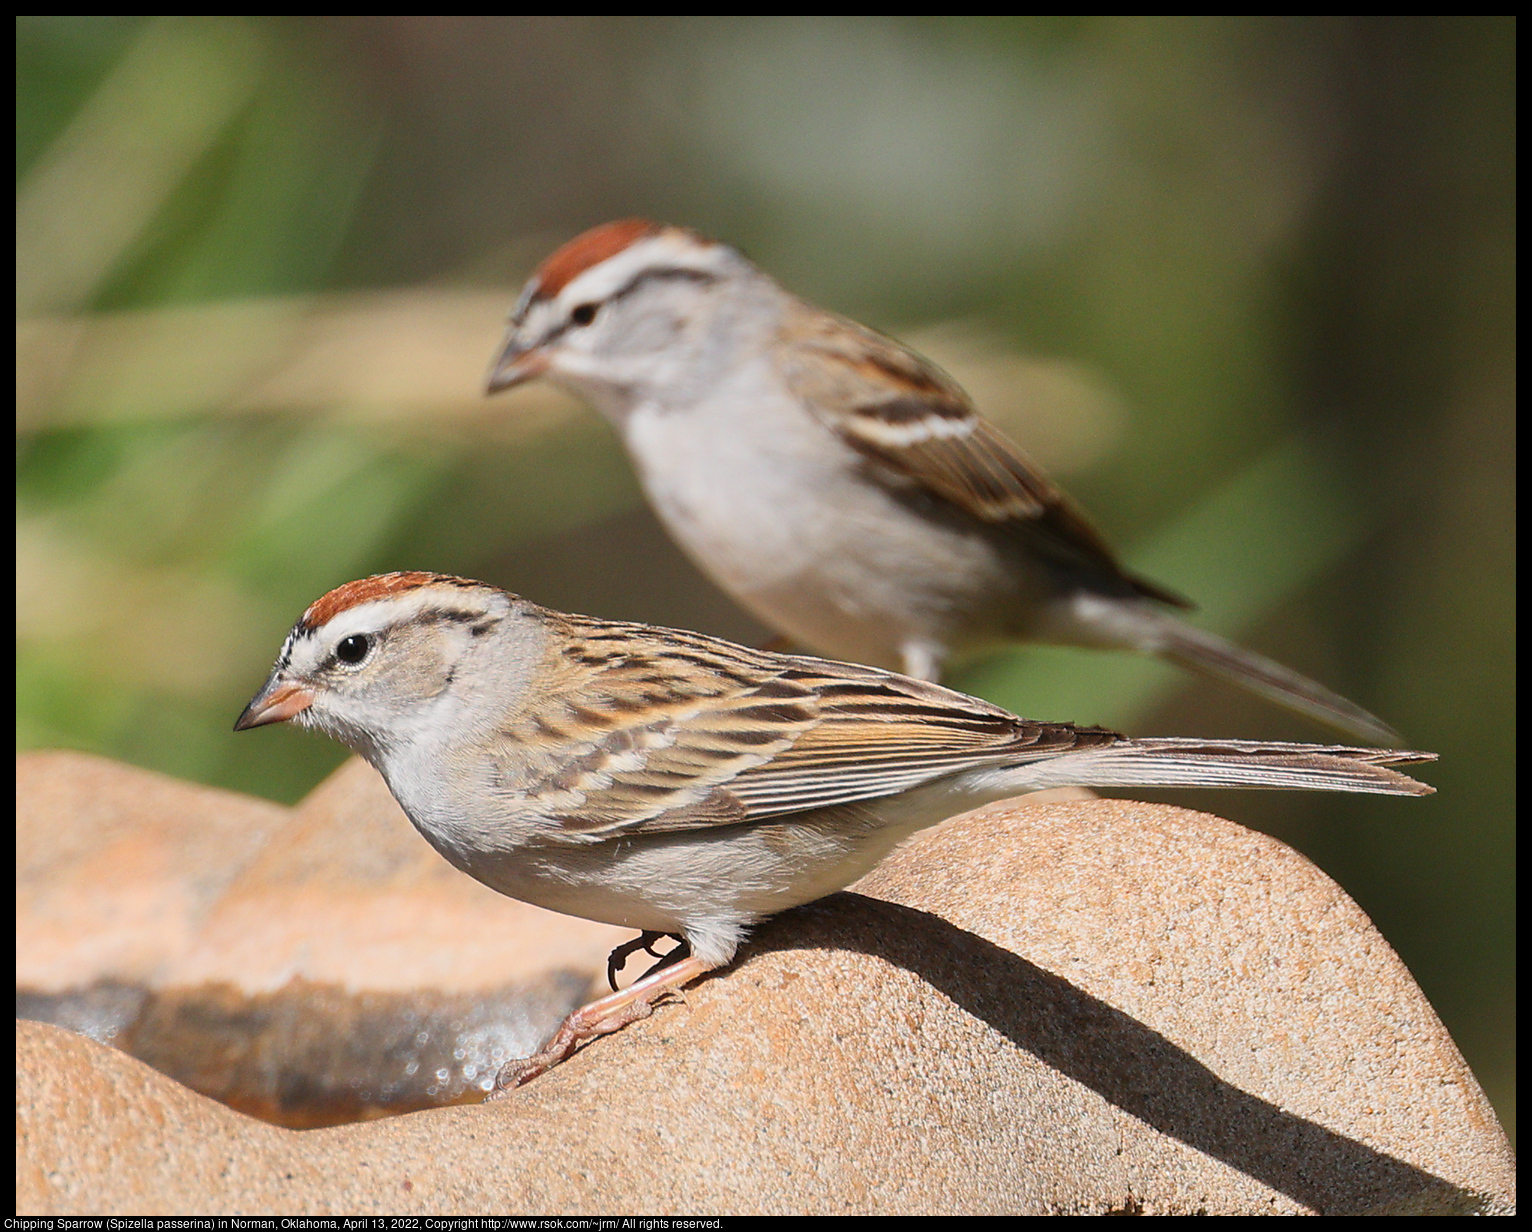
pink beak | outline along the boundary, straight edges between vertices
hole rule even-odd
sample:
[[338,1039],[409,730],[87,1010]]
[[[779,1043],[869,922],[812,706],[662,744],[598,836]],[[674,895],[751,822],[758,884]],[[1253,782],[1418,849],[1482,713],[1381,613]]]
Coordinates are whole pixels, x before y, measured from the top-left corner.
[[314,701],[314,692],[305,686],[289,683],[277,684],[274,676],[250,702],[235,723],[234,730],[238,731],[289,720],[309,707]]

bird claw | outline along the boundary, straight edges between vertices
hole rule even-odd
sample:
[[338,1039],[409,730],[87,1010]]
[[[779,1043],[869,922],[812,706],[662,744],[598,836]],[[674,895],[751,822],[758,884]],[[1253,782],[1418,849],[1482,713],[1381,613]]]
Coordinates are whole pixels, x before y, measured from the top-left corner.
[[[641,950],[660,960],[646,972],[642,979],[690,955],[690,948],[684,938],[676,934],[644,929],[639,937],[616,947],[609,956],[607,966],[608,982],[613,991],[618,991],[617,977],[631,955]],[[679,943],[675,948],[663,954],[653,948],[655,942],[668,936]]]
[[662,956],[653,947],[655,942],[664,937],[671,936],[680,941],[676,935],[652,930],[643,930],[639,937],[616,947],[609,956],[607,966],[608,981],[613,991],[618,991],[617,975],[625,966],[628,958],[634,953],[642,950],[657,958]]
[[498,1073],[493,1087],[485,1098],[485,1103],[507,1098],[513,1090],[525,1084],[557,1064],[561,1058],[546,1057],[541,1052],[530,1057],[514,1059],[503,1065]]
[[[618,1031],[630,1024],[650,1016],[656,1003],[677,994],[682,985],[711,969],[710,965],[691,955],[684,943],[665,955],[653,969],[628,989],[612,993],[577,1010],[568,1016],[550,1042],[530,1057],[512,1059],[501,1067],[485,1102],[502,1099],[513,1089],[525,1084],[567,1059],[582,1044],[592,1039]],[[641,937],[630,949],[646,948]]]
[[597,1021],[591,1022],[582,1020],[583,1011],[577,1011],[567,1019],[553,1039],[538,1052],[526,1058],[515,1058],[505,1063],[499,1071],[494,1086],[484,1102],[505,1098],[511,1090],[526,1084],[568,1058],[585,1042],[618,1031],[636,1021],[649,1017],[654,1009],[654,1001],[646,999],[636,1001]]

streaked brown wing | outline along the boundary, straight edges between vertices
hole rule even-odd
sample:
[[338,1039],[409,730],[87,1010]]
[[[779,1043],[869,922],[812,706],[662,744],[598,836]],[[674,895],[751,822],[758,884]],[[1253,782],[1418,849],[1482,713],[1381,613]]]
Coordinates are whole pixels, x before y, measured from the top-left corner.
[[1192,606],[1185,598],[1125,571],[1093,525],[1021,450],[977,413],[960,387],[938,368],[880,334],[847,320],[828,317],[807,307],[790,319],[778,356],[792,391],[854,449],[886,467],[893,475],[946,500],[984,522],[1014,528],[1035,550],[1067,567],[1082,568],[1127,590],[1180,607]]
[[510,752],[505,777],[507,789],[557,821],[560,832],[572,838],[591,837],[614,831],[726,824],[747,820],[747,810],[722,791],[735,778],[791,746],[818,718],[807,689],[781,681],[772,656],[696,634],[545,612],[545,619],[559,626],[560,655],[541,697],[504,732]]
[[642,627],[578,619],[580,635],[564,653],[570,672],[546,702],[509,734],[566,750],[540,773],[522,774],[518,786],[575,841],[621,832],[637,834],[734,824],[890,795],[948,773],[1034,752],[1041,755],[1119,739],[1111,733],[1021,720],[990,704],[933,685],[854,665],[754,651],[696,634],[666,631],[662,639]]
[[747,805],[753,818],[889,796],[942,776],[975,767],[1054,755],[1078,747],[1118,741],[1116,733],[1022,720],[974,699],[900,676],[853,679],[814,672],[821,721],[768,763],[745,772],[729,786],[730,793]]

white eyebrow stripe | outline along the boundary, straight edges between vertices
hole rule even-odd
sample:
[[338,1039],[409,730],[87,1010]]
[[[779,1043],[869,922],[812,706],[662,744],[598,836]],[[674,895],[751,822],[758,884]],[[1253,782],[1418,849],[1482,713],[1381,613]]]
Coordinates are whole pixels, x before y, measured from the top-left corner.
[[550,301],[561,307],[590,301],[603,302],[620,293],[647,271],[669,269],[707,275],[721,272],[731,252],[725,245],[711,243],[704,245],[682,231],[668,231],[640,240],[578,275],[563,287]]

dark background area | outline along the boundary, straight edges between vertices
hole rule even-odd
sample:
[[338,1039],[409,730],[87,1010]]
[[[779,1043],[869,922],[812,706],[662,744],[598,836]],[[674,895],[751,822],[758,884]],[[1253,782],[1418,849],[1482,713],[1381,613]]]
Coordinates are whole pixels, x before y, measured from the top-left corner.
[[[1096,19],[115,18],[22,18],[18,28],[18,746],[84,748],[193,779],[293,801],[339,762],[338,747],[298,732],[229,732],[301,608],[340,581],[403,566],[477,575],[551,605],[756,639],[765,635],[681,559],[649,516],[615,438],[593,414],[547,389],[486,401],[478,392],[517,284],[546,252],[588,225],[633,213],[693,226],[738,245],[794,291],[909,340],[955,372],[993,416],[1077,495],[1135,567],[1199,600],[1204,622],[1336,687],[1443,757],[1422,775],[1441,790],[1427,801],[1266,794],[1156,793],[1273,833],[1311,856],[1368,910],[1428,993],[1514,1134],[1514,28],[1505,18]],[[1029,649],[969,667],[952,682],[1032,716],[1104,723],[1139,733],[1326,739],[1325,732],[1261,702],[1129,657]]]

